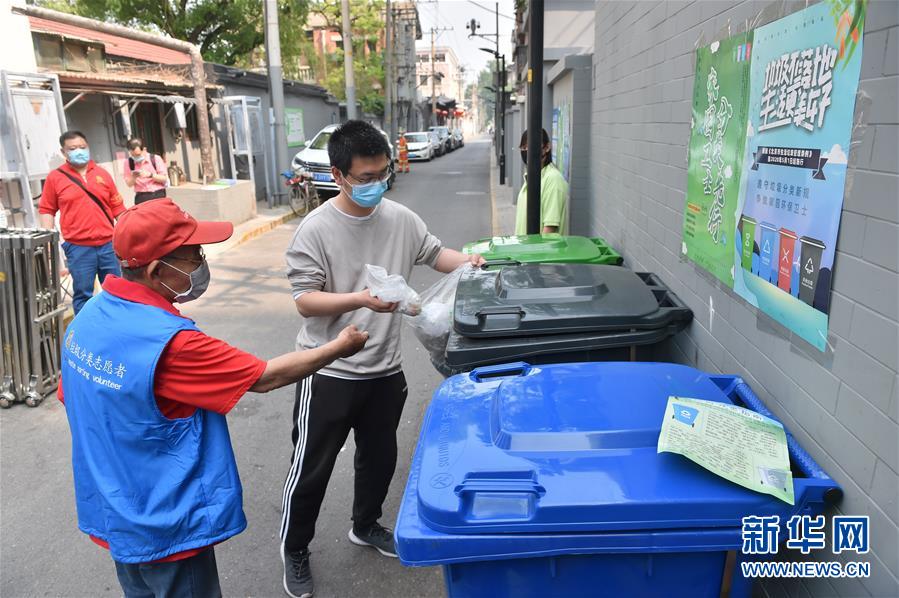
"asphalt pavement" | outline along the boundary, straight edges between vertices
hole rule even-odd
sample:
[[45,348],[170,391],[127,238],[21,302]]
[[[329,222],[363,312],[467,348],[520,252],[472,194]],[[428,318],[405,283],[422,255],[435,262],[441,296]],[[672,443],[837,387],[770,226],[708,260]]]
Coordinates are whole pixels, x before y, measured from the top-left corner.
[[[70,459],[70,437],[64,409],[54,397],[50,397],[34,410],[18,404],[0,415],[0,596],[12,598],[44,596],[87,597],[121,596],[110,556],[77,530]],[[281,491],[290,460],[293,386],[264,395],[250,394],[227,416],[244,489],[244,503],[249,529],[215,548],[225,596],[282,597],[282,567],[278,553]],[[291,350],[300,324],[284,273],[284,252],[298,221],[279,226],[259,238],[211,259],[212,281],[208,292],[199,300],[184,307],[183,312],[195,320],[203,331],[266,359]],[[317,597],[426,597],[443,595],[442,573],[436,568],[410,569],[367,548],[356,547],[348,542],[353,484],[353,442],[350,438],[336,465],[319,518],[316,536],[310,547]],[[460,248],[465,242],[490,235],[489,141],[474,140],[452,153],[428,163],[412,163],[412,174],[398,174],[395,186],[386,196],[416,211],[446,246]],[[393,525],[423,413],[435,388],[442,380],[429,363],[427,355],[409,330],[404,328],[403,351],[409,394],[398,436],[400,449],[397,471],[384,506],[383,524]],[[427,268],[416,268],[411,284],[422,291],[441,276]]]

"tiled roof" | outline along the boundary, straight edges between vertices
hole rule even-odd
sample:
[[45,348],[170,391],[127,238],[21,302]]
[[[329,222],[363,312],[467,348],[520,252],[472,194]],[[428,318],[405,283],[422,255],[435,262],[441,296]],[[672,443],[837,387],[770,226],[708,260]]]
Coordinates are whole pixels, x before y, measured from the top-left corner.
[[174,65],[179,64],[190,64],[190,58],[189,54],[147,43],[96,31],[86,28],[66,24],[37,17],[28,16],[32,31],[46,32],[86,40],[94,41],[104,44],[107,55],[123,57],[149,62]]

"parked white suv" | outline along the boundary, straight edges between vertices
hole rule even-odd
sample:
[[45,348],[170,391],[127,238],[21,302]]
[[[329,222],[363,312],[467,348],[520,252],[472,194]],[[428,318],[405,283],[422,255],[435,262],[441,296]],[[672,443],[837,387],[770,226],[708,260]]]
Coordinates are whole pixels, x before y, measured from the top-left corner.
[[[296,154],[292,161],[292,169],[297,170],[302,169],[311,172],[313,177],[313,183],[317,191],[324,192],[338,193],[339,189],[331,174],[331,165],[327,150],[327,145],[332,133],[341,125],[333,124],[327,126],[317,133],[313,139],[305,141],[305,148]],[[396,157],[394,149],[385,131],[378,129],[387,140],[392,162]],[[395,173],[388,182],[388,188],[392,187],[395,179]]]

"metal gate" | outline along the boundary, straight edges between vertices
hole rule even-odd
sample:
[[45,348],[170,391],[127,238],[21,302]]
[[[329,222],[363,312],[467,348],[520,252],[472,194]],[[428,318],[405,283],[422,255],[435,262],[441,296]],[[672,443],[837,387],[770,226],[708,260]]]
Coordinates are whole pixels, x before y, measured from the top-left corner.
[[267,124],[263,114],[261,98],[252,96],[227,96],[216,102],[223,104],[232,176],[238,179],[236,157],[246,158],[249,177],[256,191],[255,161],[257,156],[262,155],[265,176],[264,183],[265,195],[270,207],[273,207],[272,185],[270,179],[269,157],[266,151],[264,134]]
[[0,349],[0,407],[7,408],[17,401],[24,401],[28,406],[35,407],[57,386],[60,372],[60,344],[63,326],[62,318],[67,307],[60,301],[60,261],[58,232],[41,229],[0,229]]

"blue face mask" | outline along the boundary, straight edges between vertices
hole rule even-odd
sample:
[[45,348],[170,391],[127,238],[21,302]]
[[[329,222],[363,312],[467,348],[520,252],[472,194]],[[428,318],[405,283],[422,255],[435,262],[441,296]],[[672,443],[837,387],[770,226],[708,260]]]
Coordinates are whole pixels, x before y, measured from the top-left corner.
[[75,149],[68,151],[67,156],[70,163],[77,166],[82,166],[87,164],[90,160],[90,152],[88,148],[83,148],[81,149]]
[[352,191],[351,196],[352,201],[361,207],[366,208],[372,208],[377,206],[380,202],[386,190],[387,186],[386,182],[380,181],[375,181],[367,184],[351,186]]

